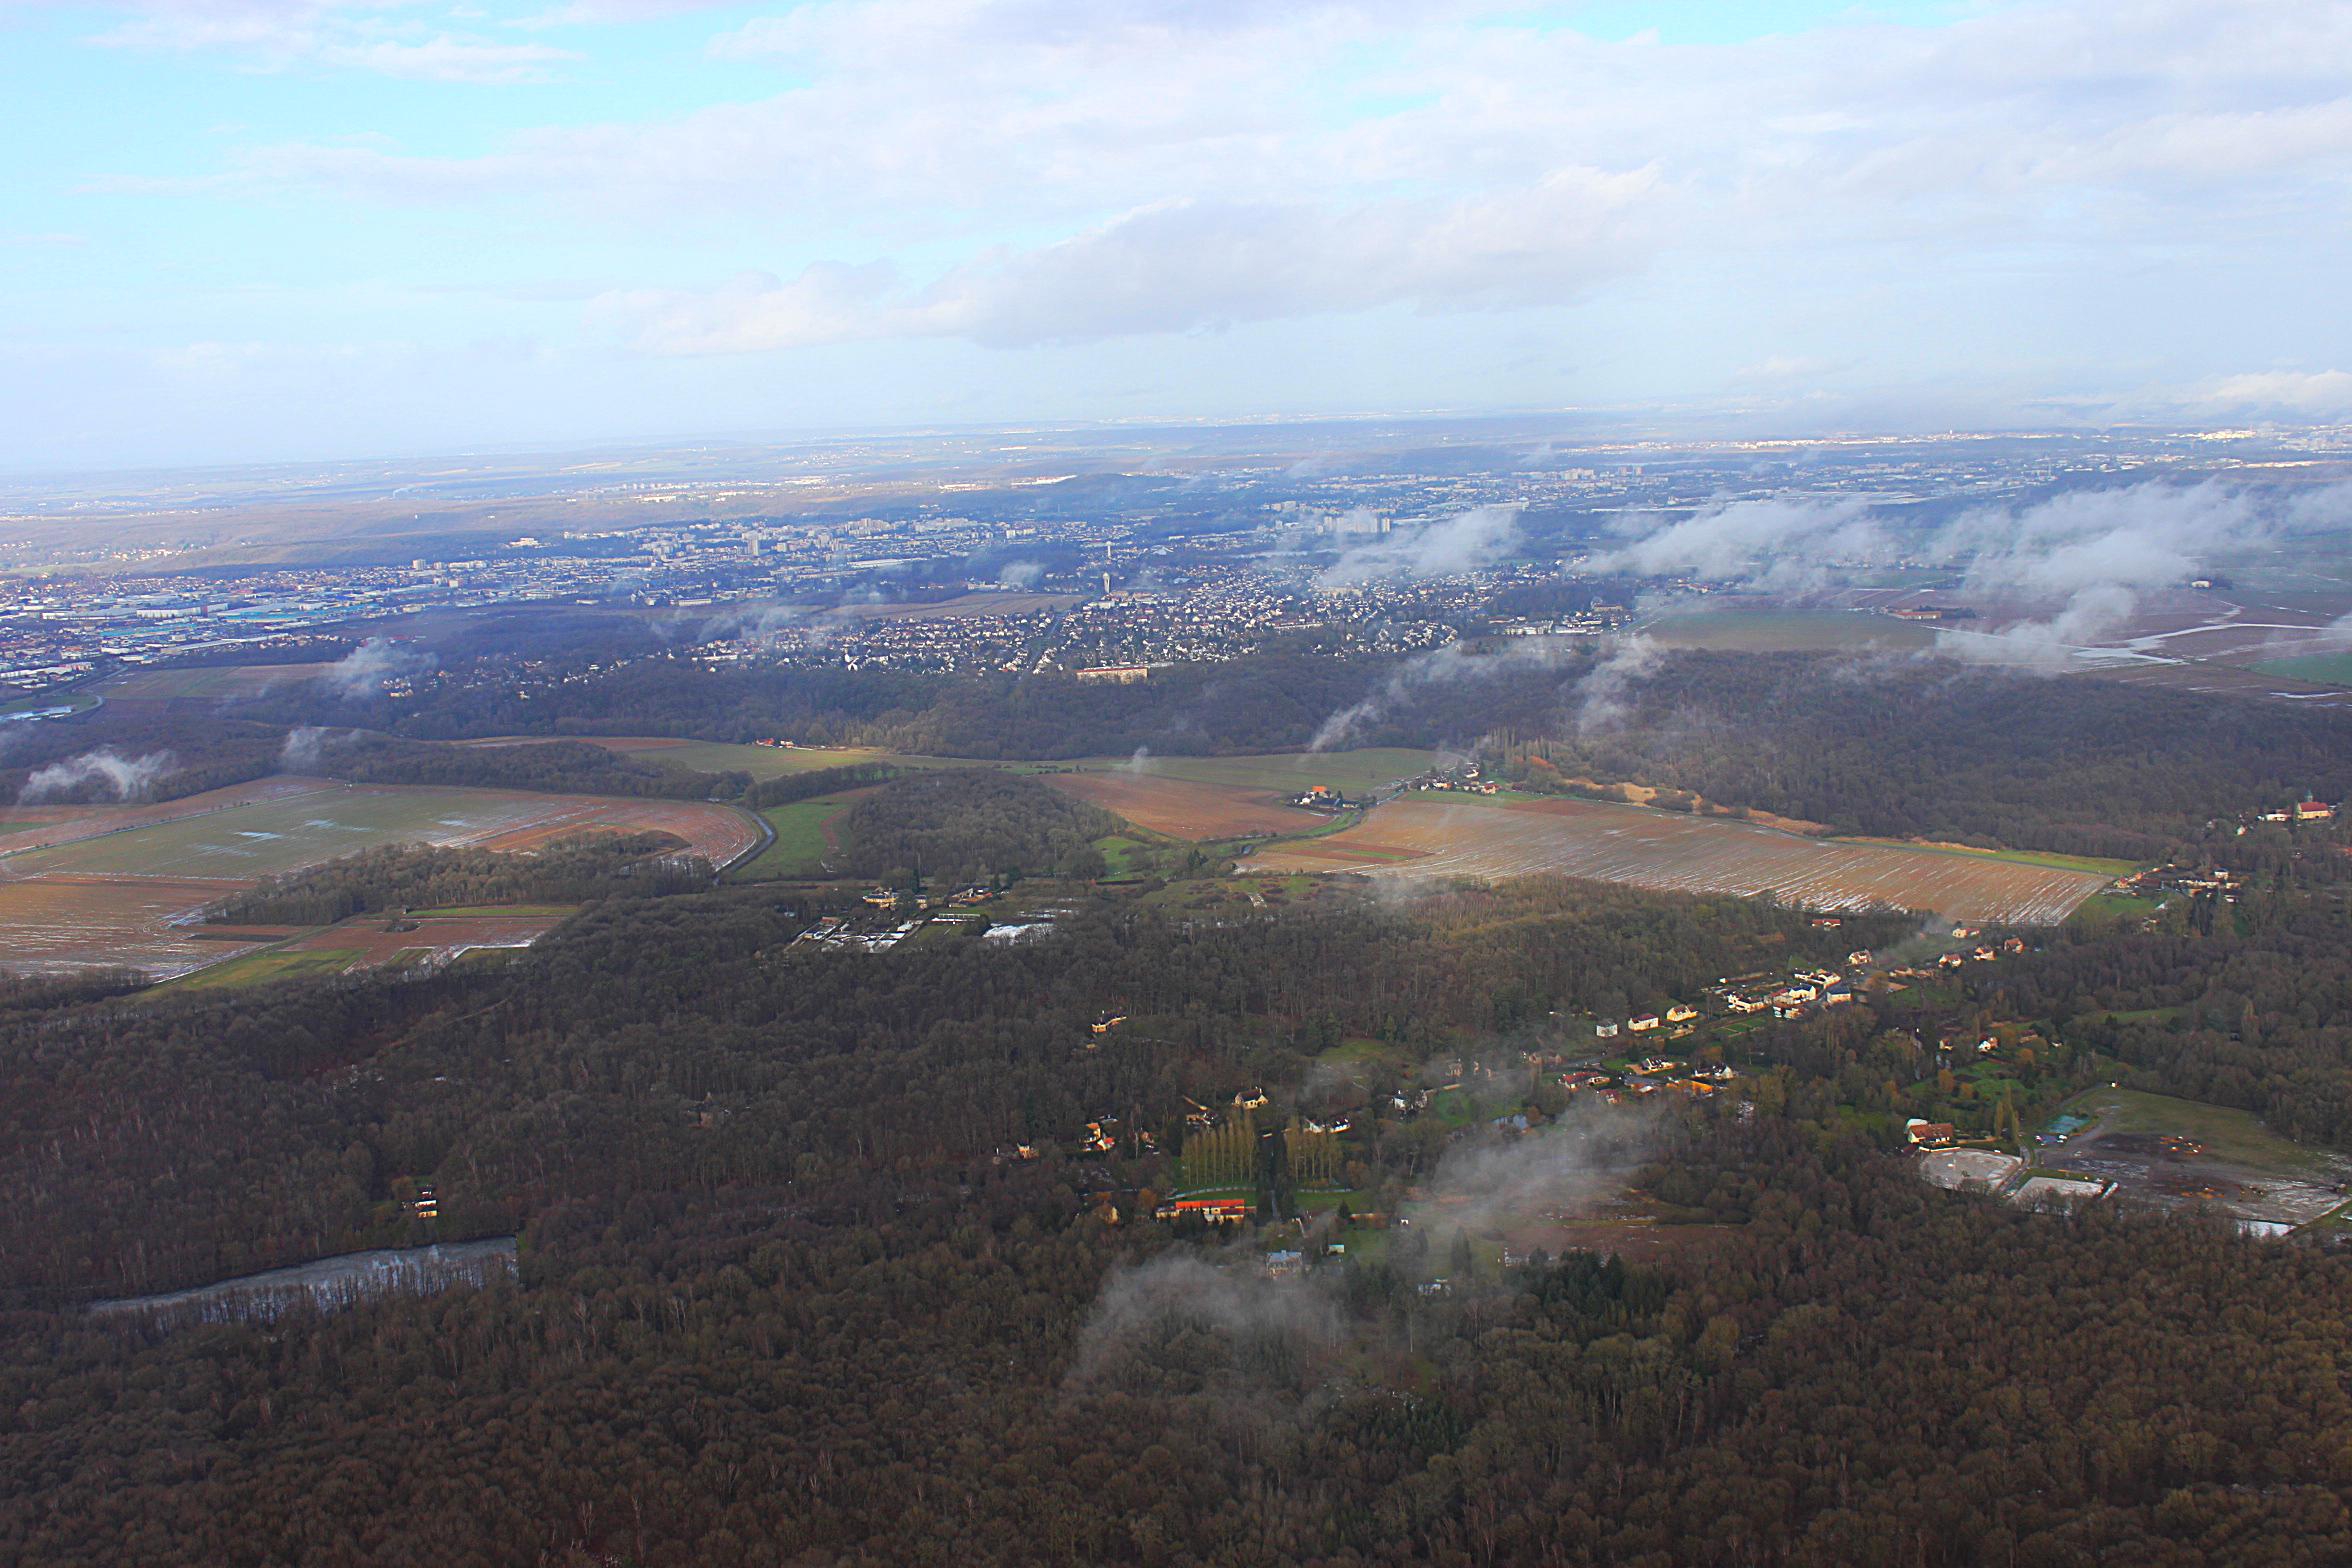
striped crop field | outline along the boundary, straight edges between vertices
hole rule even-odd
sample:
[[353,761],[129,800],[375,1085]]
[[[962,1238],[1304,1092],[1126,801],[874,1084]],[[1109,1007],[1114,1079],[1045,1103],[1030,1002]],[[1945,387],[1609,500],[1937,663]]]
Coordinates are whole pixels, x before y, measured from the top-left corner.
[[1244,862],[1250,870],[1272,873],[1347,872],[1383,877],[1495,880],[1530,874],[1564,875],[1667,891],[1767,896],[1815,910],[1907,909],[1970,922],[2026,925],[2055,924],[2109,881],[2099,873],[1906,846],[1817,840],[1737,821],[1577,800],[1466,803],[1410,796],[1374,810],[1363,824],[1324,838],[1272,846]]

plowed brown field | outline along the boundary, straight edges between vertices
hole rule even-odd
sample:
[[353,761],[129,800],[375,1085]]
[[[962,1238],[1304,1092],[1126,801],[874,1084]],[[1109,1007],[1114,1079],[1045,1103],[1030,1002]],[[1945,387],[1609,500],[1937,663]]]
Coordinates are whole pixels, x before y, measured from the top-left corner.
[[1051,774],[1044,781],[1068,794],[1086,800],[1147,829],[1191,840],[1209,840],[1249,835],[1295,833],[1311,829],[1327,819],[1313,813],[1284,805],[1269,791],[1131,772]]
[[1821,910],[1914,909],[1960,920],[2016,924],[2054,924],[2107,882],[2100,874],[1918,848],[1815,840],[1735,821],[1573,800],[1472,804],[1409,797],[1379,808],[1362,825],[1325,838],[1271,847],[1248,860],[1248,868],[1268,872],[1347,871],[1373,875],[1493,880],[1528,874],[1559,874],[1671,891],[1773,896],[1793,904]]
[[176,924],[243,884],[193,879],[139,879],[55,877],[32,881],[0,881],[0,967],[27,974],[119,965],[161,975],[181,973],[250,951],[270,938],[258,936],[242,941],[210,941]]

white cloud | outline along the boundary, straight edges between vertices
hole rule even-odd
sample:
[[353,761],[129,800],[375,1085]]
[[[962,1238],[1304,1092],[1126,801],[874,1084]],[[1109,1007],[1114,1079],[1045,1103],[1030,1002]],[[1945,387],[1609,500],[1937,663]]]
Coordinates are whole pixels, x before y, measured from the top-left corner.
[[393,5],[313,0],[151,0],[128,8],[132,14],[90,40],[108,48],[183,54],[224,52],[249,71],[280,72],[303,67],[358,71],[411,80],[488,85],[511,85],[549,80],[557,68],[580,58],[575,52],[544,44],[511,42],[437,30]]
[[1979,593],[2063,596],[2105,586],[2142,590],[2181,582],[2212,561],[2267,537],[2274,526],[2274,509],[2254,493],[2209,483],[2190,486],[2151,484],[2064,493],[2024,509],[1986,508],[1962,516],[1943,532],[1931,553],[1939,559],[1967,561],[1967,589]]
[[[1845,22],[1723,47],[1606,41],[1497,7],[1358,4],[1069,7],[1035,0],[830,0],[745,24],[713,45],[732,59],[773,63],[796,83],[758,102],[720,104],[661,121],[544,128],[475,158],[391,158],[329,147],[259,159],[249,176],[387,183],[403,195],[568,201],[589,190],[605,212],[634,219],[645,209],[875,216],[923,224],[929,238],[968,232],[973,215],[1059,221],[1074,240],[1123,212],[1293,204],[1313,190],[1337,208],[1439,190],[1484,194],[1538,190],[1561,171],[1648,172],[1652,196],[1688,242],[1806,244],[1921,239],[1924,225],[2006,242],[2095,243],[2124,221],[2147,227],[2191,197],[2201,214],[2238,201],[2273,203],[2263,177],[2345,175],[2343,119],[2352,112],[2352,32],[2330,0],[2066,0],[1997,6],[1943,28]],[[1508,275],[1505,251],[1479,249]]]
[[1988,630],[1948,628],[1938,632],[1936,651],[1960,659],[2055,669],[2071,664],[2078,650],[2110,639],[2129,624],[2147,593],[2182,584],[2200,571],[2275,537],[2282,525],[2309,526],[2320,498],[2227,488],[2218,484],[2180,485],[2149,483],[2119,489],[2069,492],[2023,509],[1987,508],[1963,516],[1942,533],[1933,549],[1940,558],[1966,561],[1965,595],[2041,610]]
[[[229,266],[252,277],[354,264],[332,242],[384,222],[453,243],[382,248],[412,284],[592,277],[548,323],[634,426],[740,407],[752,418],[816,418],[797,381],[757,367],[635,361],[787,352],[826,374],[834,406],[1018,417],[1155,398],[1165,411],[1641,402],[1732,387],[1815,428],[2041,418],[2059,395],[2192,387],[2202,413],[2327,417],[2352,405],[2343,370],[2243,368],[2350,366],[2329,279],[2352,179],[2352,11],[2337,0],[1981,0],[1936,25],[1880,25],[1866,6],[1777,34],[1708,45],[1600,38],[1571,0],[1203,0],[808,0],[751,23],[713,20],[709,82],[628,38],[584,29],[693,11],[699,0],[529,0],[516,23],[392,0],[148,0],[99,11],[107,47],[198,55],[253,71],[516,83],[569,73],[568,45],[592,56],[596,83],[663,90],[504,96],[497,115],[420,123],[398,102],[362,137],[335,120],[294,141],[222,133],[78,184],[119,196],[201,197],[243,220]],[[279,330],[159,276],[176,334],[227,342]],[[482,330],[448,298],[416,313],[419,342]],[[499,421],[533,419],[580,381],[507,402]],[[1229,343],[1098,345],[1174,333],[1231,335]],[[581,101],[665,105],[582,121]],[[969,344],[1010,351],[1002,377],[978,369]],[[77,227],[79,215],[28,211],[21,228]],[[185,405],[141,412],[150,427],[185,426]],[[301,388],[278,387],[276,406],[303,417]],[[2082,420],[2134,413],[2110,400]]]
[[1346,551],[1317,578],[1318,586],[1328,588],[1378,581],[1424,579],[1476,571],[1506,557],[1519,540],[1520,507],[1508,505],[1480,506],[1426,525],[1395,532]]
[[2352,411],[2352,372],[2331,370],[2316,372],[2279,371],[2246,373],[2223,378],[2211,388],[2203,400],[2220,409],[2266,411],[2305,415],[2341,414]]
[[155,786],[173,767],[173,754],[161,751],[134,757],[125,755],[111,747],[102,747],[39,768],[29,775],[19,793],[20,802],[33,803],[69,795],[94,784],[103,793],[98,797],[126,801],[145,799]]
[[1712,581],[1737,581],[1782,591],[1803,591],[1823,581],[1834,565],[1884,559],[1891,548],[1863,502],[1852,498],[1794,496],[1716,502],[1662,527],[1657,516],[1636,517],[1625,526],[1630,533],[1650,528],[1622,547],[1595,555],[1585,563],[1588,570],[1658,576],[1687,573]]
[[1577,685],[1575,727],[1580,736],[1613,729],[1632,710],[1632,693],[1664,663],[1664,652],[1652,639],[1636,634],[1613,638],[1606,653]]
[[1029,249],[992,249],[917,289],[903,285],[889,266],[819,263],[788,280],[750,273],[712,290],[615,291],[596,302],[602,316],[624,323],[639,346],[658,354],[754,352],[877,337],[950,336],[1002,347],[1220,328],[1246,322],[1402,305],[1433,312],[1565,303],[1630,264],[1638,245],[1633,214],[1649,178],[1566,169],[1529,188],[1463,201],[1398,200],[1336,211],[1302,204],[1177,203],[1133,212],[1072,238]]

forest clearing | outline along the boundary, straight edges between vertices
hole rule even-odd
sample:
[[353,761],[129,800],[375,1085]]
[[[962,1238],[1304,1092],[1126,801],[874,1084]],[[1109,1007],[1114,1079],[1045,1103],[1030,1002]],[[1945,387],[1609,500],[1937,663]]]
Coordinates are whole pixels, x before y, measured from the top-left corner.
[[214,989],[280,979],[293,975],[350,973],[379,968],[407,968],[450,960],[479,949],[525,949],[573,913],[571,908],[489,909],[450,912],[421,912],[397,920],[380,913],[360,915],[295,937],[265,951],[252,952],[187,977],[181,984],[186,989]]
[[1767,896],[1824,912],[1899,907],[1972,922],[2056,924],[2109,880],[2096,873],[1924,849],[1808,839],[1747,823],[1612,804],[1560,799],[1471,804],[1411,797],[1379,808],[1362,823],[1325,838],[1275,846],[1249,858],[1248,869],[1265,872],[1348,871],[1387,877],[1496,879],[1548,872],[1666,891]]
[[317,678],[333,667],[325,661],[272,664],[170,667],[137,670],[106,682],[101,689],[107,699],[122,701],[218,701],[253,697],[274,687]]
[[2164,1208],[2209,1211],[2255,1227],[2280,1230],[2311,1223],[2344,1203],[2352,1164],[2339,1154],[2301,1145],[2270,1130],[2248,1111],[2123,1088],[2098,1088],[2070,1100],[2035,1162],[2035,1174],[2076,1177],[2109,1185],[2117,1200]]

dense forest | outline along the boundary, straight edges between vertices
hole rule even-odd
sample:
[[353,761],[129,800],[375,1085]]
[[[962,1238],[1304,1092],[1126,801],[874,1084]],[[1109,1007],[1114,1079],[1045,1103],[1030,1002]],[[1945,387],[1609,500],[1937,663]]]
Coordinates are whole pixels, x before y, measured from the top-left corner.
[[875,762],[820,768],[785,774],[750,785],[744,793],[742,803],[752,810],[764,810],[788,803],[882,783],[897,777],[905,770],[894,764]]
[[416,743],[371,736],[355,738],[348,747],[321,748],[316,770],[351,782],[508,788],[562,793],[634,796],[693,800],[740,796],[752,783],[742,772],[712,773],[676,767],[579,740],[496,746],[452,746]]
[[[1661,1006],[1733,965],[1836,957],[1857,930],[1818,931],[1799,913],[1733,899],[1664,898],[1586,884],[1540,882],[1433,898],[1408,911],[1357,898],[1263,913],[1236,897],[1216,919],[1164,914],[1098,896],[1053,941],[1002,946],[971,937],[882,955],[824,952],[790,942],[808,922],[803,905],[749,889],[599,904],[511,971],[379,986],[291,983],[245,993],[163,993],[0,1027],[0,1173],[21,1195],[0,1218],[0,1280],[97,1294],[166,1289],[407,1235],[391,1204],[395,1175],[441,1180],[446,1212],[509,1228],[556,1199],[806,1178],[852,1182],[869,1167],[959,1169],[1013,1143],[1062,1139],[1111,1106],[1177,1123],[1183,1097],[1224,1099],[1250,1082],[1305,1083],[1316,1055],[1347,1036],[1393,1041],[1417,1060],[1477,1039],[1561,1030],[1549,1014]],[[1110,1009],[1135,1017],[1118,1050],[1083,1051],[1088,1022]],[[1445,1127],[1399,1126],[1400,1149],[1443,1137]],[[705,1128],[687,1114],[705,1103],[727,1113]],[[1890,917],[1861,935],[1894,935],[1910,924]]]
[[239,707],[242,716],[284,724],[331,724],[434,740],[514,734],[664,734],[744,743],[780,733],[814,745],[870,745],[903,752],[995,759],[1057,758],[1150,747],[1169,752],[1259,751],[1303,746],[1330,712],[1358,700],[1386,674],[1380,665],[1296,656],[1265,656],[1234,663],[1174,666],[1135,686],[1080,681],[1067,676],[947,677],[884,671],[772,666],[708,667],[681,659],[653,658],[522,695],[512,683],[444,684],[415,700],[352,695],[320,683],[283,687]]
[[1820,822],[1844,831],[2129,858],[2155,857],[2214,817],[2279,806],[2314,793],[2330,801],[2352,796],[2352,719],[2094,680],[2005,675],[1917,661],[1870,666],[1814,655],[1683,655],[1616,689],[1605,723],[1529,725],[1538,772],[1675,787],[1724,803]]
[[592,835],[549,845],[527,856],[473,848],[397,845],[366,851],[296,873],[267,879],[213,907],[211,918],[228,924],[325,925],[362,913],[501,904],[565,903],[685,892],[709,886],[712,873],[707,861],[675,853],[686,845],[672,834]]
[[[1,1224],[0,1557],[19,1562],[912,1562],[1908,1564],[2333,1563],[2352,1551],[2343,1260],[2321,1248],[2264,1246],[2194,1222],[2102,1210],[2069,1219],[1929,1190],[1886,1159],[1884,1130],[1848,1113],[1847,1064],[1880,1027],[1859,1010],[1761,1032],[1756,1098],[1659,1112],[1617,1172],[1668,1204],[1683,1242],[1638,1263],[1579,1251],[1473,1272],[1410,1231],[1380,1260],[1269,1281],[1214,1240],[1147,1223],[1108,1224],[1090,1194],[1148,1186],[1165,1165],[1130,1144],[1097,1156],[1070,1141],[1089,1117],[1172,1126],[1182,1106],[1266,1084],[1298,1106],[1357,1106],[1353,1180],[1439,1184],[1463,1150],[1507,1157],[1510,1135],[1381,1111],[1386,1080],[1332,1081],[1315,1064],[1351,1038],[1464,1057],[1564,1038],[1554,1013],[1656,1003],[1741,966],[1827,961],[1847,942],[1896,940],[1896,922],[1819,926],[1770,906],[1539,882],[1383,904],[1348,898],[1205,919],[1102,898],[1046,943],[957,942],[882,956],[793,949],[801,911],[749,891],[606,902],[525,965],[414,982],[88,1002],[0,1018],[0,1148],[14,1201]],[[426,1231],[399,1200],[427,1181],[442,1194],[441,1236],[523,1232],[516,1283],[202,1329],[77,1315],[90,1295],[184,1283]],[[2141,939],[2114,933],[2053,946],[2017,979],[2072,1007],[2059,967]],[[2290,920],[2216,945],[2301,941]],[[1085,1023],[1112,1008],[1129,1020],[1096,1048]]]
[[167,705],[109,705],[65,721],[10,727],[0,757],[0,801],[83,803],[120,800],[168,800],[261,777],[279,769],[288,731],[273,724],[170,711]]
[[2352,906],[2336,898],[2254,900],[2244,921],[2222,919],[2208,935],[2188,929],[2116,932],[2098,940],[2059,944],[1985,982],[1986,1000],[2007,1011],[2062,1019],[2070,1037],[2133,1066],[2175,1093],[2255,1111],[2270,1124],[2296,1137],[2352,1148]]
[[849,874],[889,879],[904,887],[918,876],[939,884],[1008,882],[1036,873],[1088,880],[1103,875],[1104,861],[1093,841],[1124,830],[1121,820],[1100,808],[1058,792],[1029,777],[986,769],[955,769],[904,775],[856,799],[844,819],[842,868]]

